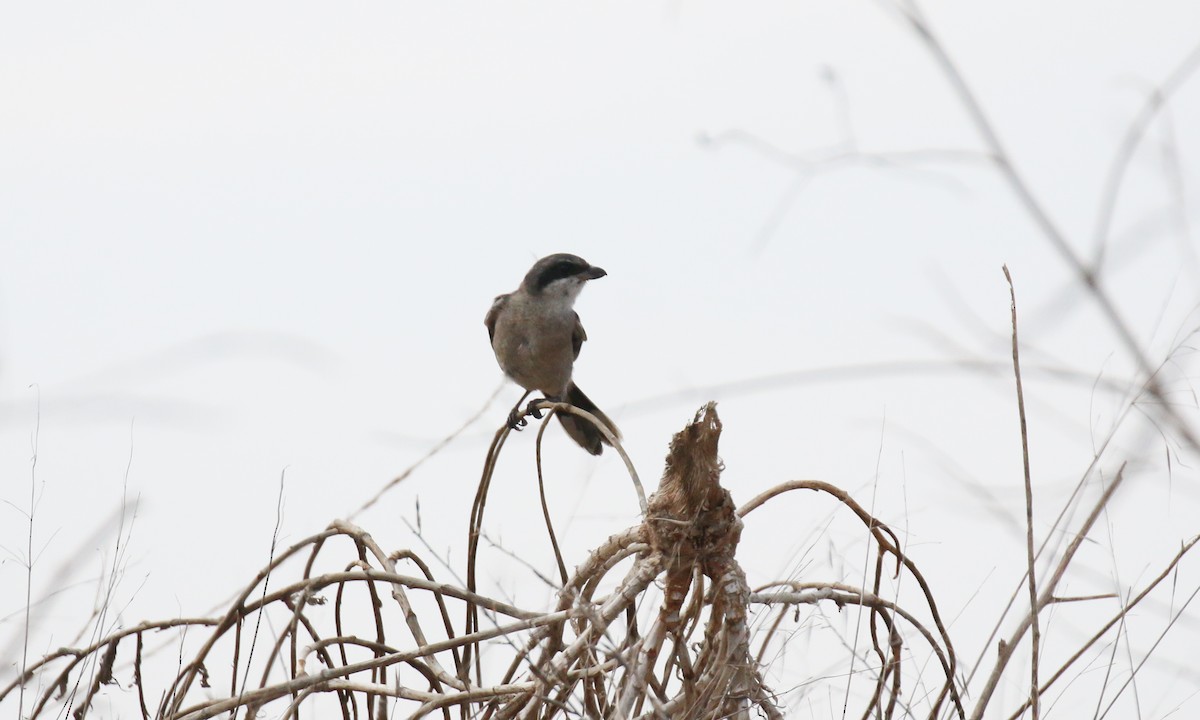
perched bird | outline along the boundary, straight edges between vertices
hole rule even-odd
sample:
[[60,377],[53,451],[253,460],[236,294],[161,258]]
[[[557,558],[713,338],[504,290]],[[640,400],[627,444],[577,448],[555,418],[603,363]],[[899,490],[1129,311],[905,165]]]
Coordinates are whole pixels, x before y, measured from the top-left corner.
[[[542,258],[533,265],[516,291],[496,297],[485,319],[495,357],[505,374],[528,391],[541,391],[550,401],[565,401],[596,416],[616,436],[620,437],[616,426],[578,387],[572,380],[573,365],[587,336],[573,305],[587,281],[603,277],[608,273],[575,255],[560,253]],[[559,420],[570,437],[591,454],[598,455],[602,452],[601,442],[608,443],[600,431],[585,419],[560,412]],[[509,423],[515,427],[518,417],[514,414]]]

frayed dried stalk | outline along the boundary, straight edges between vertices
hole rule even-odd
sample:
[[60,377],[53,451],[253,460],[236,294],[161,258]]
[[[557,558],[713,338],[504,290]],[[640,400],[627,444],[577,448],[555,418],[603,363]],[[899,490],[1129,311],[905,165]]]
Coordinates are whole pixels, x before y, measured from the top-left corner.
[[[746,612],[751,592],[735,556],[743,525],[732,497],[719,483],[723,466],[717,453],[722,426],[713,402],[698,410],[694,421],[673,437],[658,491],[651,497],[644,527],[651,550],[659,556],[666,576],[666,593],[657,622],[674,641],[676,652],[685,651],[680,611],[696,576],[707,577],[713,586],[712,603],[702,647],[689,672],[685,672],[684,701],[689,718],[747,717],[750,704],[758,703],[770,717],[779,717],[778,711],[765,699],[771,694],[763,687],[751,656]],[[646,667],[652,667],[659,649],[651,646],[644,654]]]

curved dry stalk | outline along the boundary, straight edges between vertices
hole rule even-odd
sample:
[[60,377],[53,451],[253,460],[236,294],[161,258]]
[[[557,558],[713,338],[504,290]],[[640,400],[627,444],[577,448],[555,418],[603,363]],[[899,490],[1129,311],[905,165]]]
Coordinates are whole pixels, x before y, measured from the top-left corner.
[[[763,586],[750,594],[750,602],[767,605],[778,604],[785,605],[816,604],[821,601],[832,601],[840,607],[844,605],[856,605],[897,614],[915,628],[922,636],[942,666],[946,685],[953,685],[955,681],[949,648],[944,647],[940,639],[911,613],[893,601],[842,583],[827,583],[780,581]],[[765,592],[773,587],[790,587],[791,591]],[[936,707],[929,717],[936,717]],[[868,705],[868,714],[875,705]],[[951,691],[946,689],[943,694]]]
[[[898,571],[902,565],[918,583],[947,653],[946,659],[949,664],[949,674],[952,678],[957,670],[957,658],[951,639],[943,621],[931,588],[923,574],[902,550],[897,536],[888,526],[872,516],[845,491],[829,483],[816,480],[800,480],[781,483],[763,492],[740,507],[737,512],[740,517],[744,517],[774,497],[795,490],[811,490],[825,493],[834,497],[851,510],[865,524],[879,547],[879,552],[894,555]],[[951,683],[943,687],[942,692],[935,703],[935,711],[947,697],[951,698],[960,717],[966,715],[957,686]],[[875,578],[877,585],[881,574],[878,565]]]
[[[158,631],[177,627],[196,626],[214,626],[220,623],[220,618],[176,618],[162,621],[145,621],[109,634],[87,646],[79,648],[61,648],[28,665],[24,673],[19,675],[0,691],[0,701],[21,685],[28,682],[47,665],[64,658],[72,658],[71,667],[96,652],[127,637],[152,630]],[[51,684],[52,688],[61,684],[57,681]]]
[[[585,418],[599,430],[623,459],[637,493],[642,514],[645,515],[646,503],[644,492],[635,468],[617,437],[592,414],[566,403],[556,403],[542,400],[530,406],[539,410],[548,410],[536,439],[536,456],[540,494],[544,517],[550,537],[562,580],[566,583],[567,577],[565,565],[561,558],[545,498],[541,459],[541,442],[548,420],[556,413],[563,412]],[[470,592],[476,589],[476,568],[478,560],[478,543],[481,535],[483,518],[488,493],[500,452],[512,429],[506,425],[497,431],[487,453],[483,470],[472,507],[468,533],[467,574],[467,587]],[[473,656],[477,684],[483,681],[477,648],[469,646],[464,649],[463,667],[459,670],[459,678],[465,681]],[[467,604],[464,633],[475,632],[479,627],[478,608],[471,604]],[[514,406],[510,417],[520,409],[521,404],[530,393],[526,391]]]
[[625,465],[637,495],[642,516],[647,513],[647,502],[643,486],[633,464],[618,437],[603,423],[590,413],[568,403],[542,400],[534,405],[540,410],[550,410],[554,412],[563,412],[583,418],[593,424],[604,436],[613,449],[618,453]]
[[204,703],[187,709],[172,716],[181,720],[201,720],[215,716],[242,706],[257,706],[314,687],[333,691],[327,684],[332,679],[346,677],[356,673],[425,657],[457,647],[461,647],[560,621],[569,617],[570,612],[542,614],[529,619],[449,640],[431,643],[423,648],[386,655],[335,668],[326,669],[314,674],[302,675],[288,681],[247,693],[244,697]]
[[[506,425],[496,432],[486,454],[484,466],[471,509],[468,532],[467,567],[467,590],[473,592],[477,589],[476,566],[479,540],[482,530],[482,523],[487,498],[499,453],[512,429]],[[476,647],[470,645],[463,647],[463,661],[458,673],[459,679],[465,683],[468,679],[471,669],[473,657],[477,683],[482,682],[482,672]],[[478,608],[473,604],[466,605],[463,633],[470,635],[479,629]],[[514,413],[530,392],[526,391],[513,408]]]
[[561,582],[565,586],[568,580],[568,576],[553,526],[553,523],[546,498],[542,459],[542,447],[544,434],[550,419],[557,411],[552,409],[545,420],[540,426],[536,437],[535,452],[539,497],[544,520],[553,551]]

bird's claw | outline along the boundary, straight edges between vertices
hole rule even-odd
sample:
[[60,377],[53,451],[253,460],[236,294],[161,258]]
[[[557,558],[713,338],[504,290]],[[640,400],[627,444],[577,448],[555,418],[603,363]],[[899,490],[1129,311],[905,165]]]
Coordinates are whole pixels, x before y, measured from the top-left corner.
[[544,403],[556,403],[561,402],[560,398],[552,396],[547,396],[542,398],[530,401],[527,406],[525,412],[526,415],[539,419],[543,418],[542,409],[538,406]]
[[519,431],[527,425],[527,421],[522,414],[519,414],[516,409],[515,409],[510,412],[507,422],[507,426],[514,431]]
[[515,407],[510,413],[507,422],[507,426],[512,430],[519,431],[528,424],[526,417],[532,417],[539,420],[544,417],[542,409],[538,407],[541,403],[548,402],[552,403],[559,402],[559,399],[554,397],[546,397],[538,399],[531,400],[526,406],[523,412],[519,412]]
[[525,415],[530,416],[536,419],[542,419],[543,415],[541,409],[537,405],[543,401],[540,399],[529,402],[525,410]]

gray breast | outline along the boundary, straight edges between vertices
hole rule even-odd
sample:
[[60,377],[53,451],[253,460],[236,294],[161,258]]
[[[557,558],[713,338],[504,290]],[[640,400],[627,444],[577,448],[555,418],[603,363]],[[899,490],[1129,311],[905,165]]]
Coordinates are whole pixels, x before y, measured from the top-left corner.
[[493,346],[499,365],[508,376],[528,390],[537,390],[550,395],[561,396],[570,382],[574,356],[572,342],[574,315],[570,308],[558,307],[558,303],[536,302],[525,296],[513,295],[498,319]]

